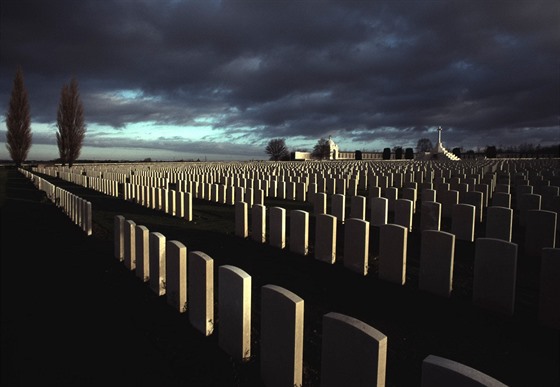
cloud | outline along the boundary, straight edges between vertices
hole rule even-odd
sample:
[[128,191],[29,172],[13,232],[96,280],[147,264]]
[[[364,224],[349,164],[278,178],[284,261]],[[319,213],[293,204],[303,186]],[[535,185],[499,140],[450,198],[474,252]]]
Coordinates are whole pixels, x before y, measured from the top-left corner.
[[[382,141],[393,147],[397,141],[414,143],[431,128],[442,125],[449,140],[458,145],[475,146],[482,138],[520,143],[538,139],[546,143],[559,143],[558,127],[560,38],[557,27],[560,4],[551,1],[481,2],[464,1],[450,2],[334,1],[318,2],[190,1],[127,1],[7,0],[2,2],[1,27],[0,100],[8,101],[15,67],[22,64],[30,97],[32,118],[35,122],[53,123],[61,87],[74,75],[79,81],[87,123],[109,125],[123,133],[131,123],[149,122],[194,127],[204,116],[221,137],[261,144],[271,138],[281,137],[312,141],[329,134],[346,143]],[[160,146],[174,146],[173,140]]]

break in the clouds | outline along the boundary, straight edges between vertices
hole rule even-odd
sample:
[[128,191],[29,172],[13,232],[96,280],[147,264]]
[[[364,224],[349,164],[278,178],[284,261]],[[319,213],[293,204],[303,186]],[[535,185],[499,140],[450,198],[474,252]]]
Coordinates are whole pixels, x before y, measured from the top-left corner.
[[560,75],[557,68],[560,58],[560,3],[554,0],[478,1],[154,1],[125,0],[81,1],[66,0],[1,0],[0,25],[0,100],[7,109],[15,68],[21,65],[30,97],[32,127],[47,128],[34,135],[34,143],[54,144],[54,121],[61,87],[73,76],[78,80],[88,128],[84,145],[93,151],[112,147],[138,149],[138,158],[153,157],[189,158],[191,154],[211,154],[218,158],[265,158],[264,146],[270,138],[283,137],[291,148],[311,148],[320,137],[332,135],[344,150],[372,150],[396,146],[414,146],[421,137],[435,138],[434,127],[443,126],[446,147],[462,146],[469,149],[487,145],[554,144],[559,142]]

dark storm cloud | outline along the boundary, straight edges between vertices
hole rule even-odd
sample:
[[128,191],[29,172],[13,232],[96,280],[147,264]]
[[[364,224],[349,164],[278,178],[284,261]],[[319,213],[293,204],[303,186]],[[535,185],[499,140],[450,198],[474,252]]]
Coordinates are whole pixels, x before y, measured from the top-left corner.
[[198,116],[213,117],[212,126],[231,132],[232,138],[240,138],[235,134],[252,127],[251,140],[296,136],[310,140],[330,134],[356,141],[405,140],[413,143],[435,126],[449,127],[448,138],[458,145],[471,146],[479,141],[530,142],[537,138],[544,142],[558,142],[559,90],[560,4],[556,1],[432,1],[428,2],[276,1],[75,1],[1,0],[1,31],[0,98],[7,102],[16,65],[23,65],[35,122],[54,122],[60,89],[73,75],[79,80],[87,121],[125,129],[127,123],[149,121],[190,126]]

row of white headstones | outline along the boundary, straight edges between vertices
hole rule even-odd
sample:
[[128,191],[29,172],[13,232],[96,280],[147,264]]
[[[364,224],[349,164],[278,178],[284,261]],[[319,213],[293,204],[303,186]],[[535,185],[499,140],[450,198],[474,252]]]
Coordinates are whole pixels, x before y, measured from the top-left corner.
[[[495,237],[476,238],[473,280],[473,301],[476,305],[510,316],[514,313],[518,249],[517,244]],[[555,230],[556,214],[550,211],[530,210],[528,214],[526,235],[531,244],[526,244],[526,250],[539,255],[542,261],[541,272],[539,315],[542,322],[559,328],[558,306],[560,294],[555,275],[559,275],[560,249],[554,249],[554,234],[550,230]],[[421,246],[419,280],[420,289],[445,297],[450,297],[453,287],[453,276],[456,234],[435,229],[424,229],[421,236]],[[380,279],[403,285],[406,279],[407,253],[409,229],[399,224],[383,224],[378,227],[379,239],[378,274]],[[341,259],[345,267],[364,276],[368,274],[370,254],[370,222],[356,218],[349,218],[344,225],[344,246]],[[286,209],[278,207],[267,208],[261,205],[254,205],[251,210],[251,238],[259,243],[268,243],[279,248],[286,248]],[[314,258],[333,265],[337,258],[337,235],[340,224],[335,216],[328,214],[315,215]],[[309,250],[309,212],[293,209],[290,213],[289,251],[307,256]],[[243,238],[249,237],[248,204],[239,201],[236,205],[236,234]],[[492,224],[504,224],[509,231],[505,233],[498,230],[498,233],[511,235],[512,209],[490,206],[489,211]],[[464,227],[463,205],[456,205],[452,225],[458,223]],[[440,203],[424,202],[431,208],[437,208]],[[469,207],[468,218],[473,219],[473,206]],[[267,239],[266,231],[267,217],[269,234]],[[537,242],[544,246],[536,249]]]
[[[543,276],[541,280],[541,312],[543,311],[542,304],[543,299],[542,294],[543,294],[542,289],[551,289],[551,294],[553,297],[549,299],[549,309],[553,312],[552,314],[556,316],[556,324],[558,320],[558,308],[555,307],[558,305],[558,286],[554,287],[554,283],[557,281],[553,278],[557,278],[557,274],[555,275],[552,273],[558,273],[558,264],[555,262],[558,262],[558,249],[548,248],[543,249],[545,250],[539,249],[543,254],[542,258],[543,262],[543,266],[547,267],[552,270],[543,269]],[[531,219],[534,212],[536,216],[535,212],[540,210],[530,210],[528,205],[526,209],[525,207],[527,217],[527,221],[529,221],[531,226],[526,228],[526,230],[544,230],[544,234],[550,235],[549,231],[556,228],[556,220],[552,221],[547,221],[543,222],[539,220],[532,221],[528,220]],[[528,192],[529,190],[532,192],[532,187],[527,184],[528,181],[525,177],[521,182],[516,179],[517,185],[512,185],[516,190],[517,195],[516,196],[518,200],[513,203],[517,207],[516,211],[520,212],[523,208],[523,200],[519,200],[522,195],[531,195],[533,194]],[[504,206],[504,208],[508,210],[507,215],[503,215],[506,213],[502,210],[502,215],[495,215],[496,218],[502,219],[502,222],[497,222],[500,224],[505,224],[508,226],[503,226],[510,231],[502,231],[501,234],[509,235],[510,242],[511,240],[511,226],[513,218],[513,209]],[[505,191],[506,189],[506,185],[508,186],[507,189],[509,192],[509,184],[494,184],[494,190],[490,191],[490,196],[492,193],[498,197],[504,198],[504,195],[509,195],[507,198],[507,203],[511,205],[511,195],[507,192],[499,192],[496,190]],[[445,253],[442,255],[444,256],[443,261],[443,265],[439,265],[437,270],[435,270],[436,274],[437,272],[441,273],[442,272],[446,274],[448,273],[447,267],[449,267],[449,254]],[[209,193],[215,191],[211,188],[215,185],[208,183],[202,183],[201,181],[200,185],[206,188],[205,192],[207,192],[208,196],[202,194],[201,198],[205,198],[206,200],[217,201],[219,200],[213,200],[213,195]],[[261,227],[267,222],[260,221],[260,226],[253,226],[252,229],[258,232],[252,232],[254,238],[258,239],[264,235],[264,232],[260,232]],[[488,210],[487,220],[486,224],[487,228],[487,234],[495,228],[489,226],[489,220],[492,219],[491,213],[495,209],[500,210],[491,206]],[[509,285],[512,282],[508,280],[515,277],[515,273],[511,276],[511,271],[507,271],[509,272],[504,275],[507,278],[508,286],[503,287],[508,289],[512,288]],[[274,227],[271,225],[269,225],[271,232],[269,237],[272,242],[276,238],[276,240],[281,239],[273,236],[279,234],[276,232],[272,232],[272,228],[276,229],[279,227]],[[517,256],[517,246],[514,244],[511,245],[515,245],[515,253],[513,253],[512,247],[509,248],[509,252],[504,255],[510,257]],[[266,213],[266,209],[264,212],[262,206],[264,205],[259,203],[255,203],[258,209],[254,210],[252,208],[251,212],[255,211],[260,211],[262,215],[262,213]],[[506,297],[498,297],[502,300],[499,304],[504,304],[503,299],[511,300],[510,293],[509,291],[506,291]],[[437,206],[437,204],[441,204],[434,201],[430,201],[428,202],[422,201],[422,208],[426,204],[431,204],[433,208],[433,206]],[[476,241],[477,245],[477,253],[479,250],[479,241],[481,246],[485,243],[491,243],[487,242],[481,241],[481,239],[490,239],[488,238],[480,238]],[[545,278],[546,274],[549,274],[547,282],[548,284],[548,288],[546,286],[543,288],[542,284],[544,283],[542,279]],[[317,220],[320,218],[319,215],[327,215],[322,213],[322,211],[317,211],[317,206],[316,204],[315,209]],[[409,210],[410,206],[404,207],[408,210],[404,211],[406,215],[403,219],[408,219]],[[273,215],[273,211],[272,207],[269,211],[271,220],[278,217]],[[356,219],[350,219],[345,222],[347,223],[346,227],[348,227],[348,223],[354,224]],[[460,221],[462,222],[455,222],[453,223],[462,224],[466,223],[470,224],[472,223],[477,225],[477,222],[466,222]],[[397,199],[392,203],[396,204],[394,211],[399,207],[398,200],[402,199]],[[422,198],[426,192],[429,196],[431,194],[426,190],[430,189],[426,187],[424,191],[422,191]],[[538,231],[532,234],[537,237],[543,234],[542,232]],[[431,270],[425,270],[425,272],[429,273],[431,272],[431,275],[434,275],[434,269],[433,266]],[[516,264],[511,265],[511,259],[509,262],[509,267],[513,267],[513,271],[515,271]],[[384,192],[385,193],[393,191],[392,187],[388,187]],[[309,194],[308,197],[312,198],[315,196],[314,202],[316,202],[316,197],[319,195],[313,195],[312,191],[310,196]],[[336,198],[340,198],[340,194],[339,196],[332,195],[332,200],[341,200]],[[245,195],[240,197],[247,197],[247,193],[252,188],[248,187],[246,192],[245,190]],[[542,187],[539,187],[539,190],[547,189],[547,185],[543,185]],[[240,188],[246,188],[244,187],[237,187],[236,189],[232,188],[232,191],[238,190],[241,193]],[[536,238],[530,237],[525,238],[529,241],[535,240]],[[412,223],[410,223],[409,227],[401,226],[409,231]],[[432,237],[435,238],[441,238],[438,240],[443,240],[444,236]],[[470,210],[468,218],[470,219],[471,217],[470,213],[475,211]],[[346,263],[346,257],[347,255],[345,251],[344,256],[344,260]],[[357,212],[359,213],[360,211],[351,210],[351,213]],[[388,250],[392,250],[391,245],[388,245]],[[515,280],[513,280],[513,290],[515,287]],[[431,265],[427,264],[423,266],[427,268]],[[505,301],[505,304],[509,305],[510,303],[509,301]],[[255,181],[256,180],[250,179],[246,179],[247,182],[251,180]],[[441,182],[437,184],[446,184],[445,182]],[[435,190],[434,196],[439,192]],[[336,208],[336,205],[333,204],[332,208]],[[447,290],[447,285],[442,288]],[[442,197],[445,197],[446,193],[443,193]],[[351,196],[351,202],[355,198]],[[397,219],[400,217],[397,217],[395,212],[395,218]],[[292,238],[292,234],[290,234],[290,241]],[[262,218],[259,216],[256,217],[256,219]],[[495,281],[495,278],[492,278],[491,281]],[[413,187],[405,187],[405,189],[411,188]],[[219,193],[215,196],[219,198]],[[508,306],[504,309],[508,311]],[[554,237],[555,232],[551,233]],[[388,239],[386,238],[381,238],[381,240]],[[293,182],[297,184],[302,182]],[[383,198],[389,201],[389,198]],[[485,249],[482,246],[481,251]],[[545,263],[547,262],[551,263],[548,265]],[[540,205],[540,197],[539,199],[539,207]],[[453,208],[457,208],[456,204]],[[471,229],[470,225],[467,229]],[[315,243],[316,247],[318,244],[317,242]],[[486,251],[490,248],[486,247]],[[455,191],[453,190],[449,190],[450,192]],[[164,195],[165,198],[169,195]],[[455,211],[452,211],[453,216]],[[249,223],[245,222],[246,226]],[[324,245],[321,242],[319,245]],[[502,309],[502,306],[497,307]],[[528,193],[523,194],[524,191]],[[326,200],[326,195],[324,196],[325,200]],[[337,223],[335,219],[335,226]],[[488,269],[482,269],[484,270],[488,271]],[[386,225],[389,226],[395,226],[393,225]],[[432,231],[438,231],[436,230],[429,230]],[[432,233],[425,233],[428,234],[434,234]],[[455,235],[451,232],[452,236]],[[233,177],[231,181],[234,181]],[[391,194],[386,196],[392,196]],[[460,196],[457,193],[456,196]],[[322,199],[321,202],[325,202]],[[474,206],[476,212],[476,206]],[[504,218],[507,221],[503,221]],[[277,224],[274,221],[273,224]],[[532,227],[536,225],[538,227]],[[504,239],[508,239],[505,236]],[[431,263],[436,263],[437,259],[436,261]],[[442,278],[439,275],[438,278]],[[495,305],[491,306],[495,308]],[[536,179],[539,180],[544,180],[542,179]],[[326,211],[326,204],[325,206],[324,205]],[[446,192],[445,190],[441,192]],[[256,181],[259,181],[258,178]],[[328,186],[328,183],[325,185]],[[336,183],[333,184],[336,186]],[[369,199],[373,200],[374,198]],[[518,204],[521,203],[521,206]],[[488,281],[488,278],[485,280]],[[224,186],[227,188],[228,186]],[[262,190],[266,192],[268,191]],[[259,205],[262,207],[258,207]],[[422,219],[424,218],[422,215]],[[438,221],[437,223],[439,223],[439,219]],[[544,224],[545,226],[541,226]],[[430,274],[428,274],[428,278],[429,276]],[[400,278],[400,276],[396,276]],[[445,294],[445,290],[443,291]],[[441,217],[441,210],[440,215]],[[282,183],[279,184],[282,185]],[[332,225],[332,219],[331,222]],[[255,222],[258,223],[258,221]],[[475,277],[476,279],[476,273]],[[475,286],[476,289],[476,283]],[[441,287],[438,288],[441,289]],[[200,179],[203,180],[205,179]],[[423,184],[425,183],[420,183]],[[458,183],[461,184],[463,183]],[[369,187],[372,188],[374,187]],[[378,190],[373,190],[376,191]],[[406,200],[408,199],[403,199]],[[364,207],[366,206],[361,206]],[[390,227],[393,228],[395,227]],[[290,245],[291,247],[291,242]],[[401,254],[396,254],[399,255]],[[424,263],[424,258],[423,261]],[[433,281],[428,281],[431,282]],[[541,315],[542,317],[542,312]],[[476,268],[475,271],[476,272]]]
[[[250,275],[238,267],[227,265],[218,267],[218,304],[219,327],[215,324],[214,307],[214,259],[200,251],[187,252],[187,247],[178,240],[167,241],[165,236],[118,215],[115,219],[115,257],[121,261],[141,279],[159,296],[165,296],[168,304],[181,313],[188,313],[192,326],[207,337],[217,330],[219,347],[240,363],[251,358],[252,281]],[[321,386],[327,386],[385,386],[388,337],[368,324],[347,315],[331,312],[323,316],[323,329],[321,349]],[[303,378],[304,320],[304,300],[287,289],[272,284],[261,287],[260,324],[260,371],[263,382],[268,386],[301,386]],[[423,360],[421,382],[422,387],[435,386],[468,385],[505,386],[501,382],[466,365],[441,357],[430,355]]]
[[[262,243],[266,242],[267,210],[264,206],[264,194],[284,198],[287,187],[291,200],[308,198],[313,204],[316,224],[315,257],[326,262],[335,263],[337,224],[345,223],[346,233],[358,243],[347,243],[343,256],[347,267],[366,276],[368,268],[370,225],[381,228],[380,278],[405,284],[407,235],[411,232],[417,204],[416,186],[421,186],[421,229],[424,239],[437,241],[438,251],[423,253],[421,278],[437,275],[437,285],[423,285],[434,281],[420,281],[420,287],[448,297],[452,288],[455,239],[474,242],[475,227],[482,224],[483,212],[486,208],[486,238],[497,241],[477,241],[477,256],[493,256],[492,251],[503,251],[507,270],[491,274],[500,263],[481,259],[475,278],[475,303],[509,315],[513,314],[517,260],[517,243],[511,243],[514,211],[511,207],[510,187],[515,189],[514,207],[519,223],[525,227],[524,256],[543,258],[539,317],[545,324],[558,327],[560,319],[553,288],[546,273],[556,273],[555,245],[558,217],[558,186],[550,186],[550,180],[560,185],[560,180],[552,164],[539,162],[544,173],[520,172],[521,167],[531,166],[534,162],[486,162],[463,164],[463,170],[454,176],[446,169],[436,169],[434,173],[419,170],[412,172],[386,172],[381,176],[358,172],[345,179],[330,170],[327,177],[310,174],[297,176],[301,164],[255,164],[260,168],[270,169],[288,166],[276,176],[280,180],[261,180],[258,172],[241,171],[239,176],[229,175],[235,168],[246,168],[247,164],[219,164],[210,169],[204,165],[180,171],[171,167],[163,167],[166,171],[136,168],[128,178],[114,171],[103,173],[124,183],[125,198],[135,200],[140,204],[192,220],[192,196],[220,203],[236,204],[236,234],[244,238],[249,235],[248,208],[252,216],[251,237]],[[346,195],[331,194],[331,217],[327,216],[327,194],[316,189],[334,193],[337,187],[344,192],[346,186],[361,178],[375,184],[382,180],[382,187],[369,186],[370,222],[366,221],[366,197],[350,196],[352,219],[345,220]],[[304,255],[308,253],[309,214],[304,211],[290,211],[290,250]],[[277,207],[268,209],[269,240],[274,246],[284,248],[286,244],[286,211]],[[63,170],[57,173],[73,181],[90,177],[89,185],[105,187],[113,185],[100,183],[105,179],[94,176],[101,174],[99,165],[78,175]],[[484,300],[499,277],[503,287],[491,297],[499,300]],[[440,229],[442,217],[450,217],[452,222],[449,234]],[[398,180],[410,186],[404,188],[387,187],[387,182],[393,182]],[[320,163],[313,166],[345,167],[346,163]],[[238,186],[214,184],[213,180],[246,185]],[[167,189],[169,181],[175,181],[178,191]],[[389,211],[394,215],[393,224],[387,224]],[[515,171],[513,176],[503,170],[504,165]],[[501,166],[503,172],[491,172],[497,166]],[[540,194],[534,194],[529,178]],[[399,164],[381,164],[402,168]],[[482,269],[489,261],[495,264]],[[475,166],[482,172],[476,176]],[[434,164],[445,167],[453,164]],[[430,265],[430,259],[439,263]],[[403,198],[398,199],[399,190]],[[438,189],[432,189],[435,182]]]
[[57,205],[70,219],[73,223],[80,227],[82,231],[88,235],[92,235],[92,203],[61,188],[56,186],[47,180],[40,177],[27,170],[20,168],[19,171],[26,177],[32,181],[36,188],[44,192],[49,200]]

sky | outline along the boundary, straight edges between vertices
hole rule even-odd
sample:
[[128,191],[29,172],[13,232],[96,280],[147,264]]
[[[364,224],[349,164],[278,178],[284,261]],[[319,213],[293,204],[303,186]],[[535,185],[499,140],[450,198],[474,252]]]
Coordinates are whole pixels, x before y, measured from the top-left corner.
[[29,98],[33,141],[28,160],[56,160],[56,115],[62,87],[74,77],[78,82],[87,128],[80,159],[107,160],[253,160],[268,159],[264,149],[270,139],[284,138],[289,150],[312,150],[318,139],[332,137],[342,151],[381,151],[386,147],[415,147],[421,137],[437,143],[437,127],[442,126],[442,143],[447,148],[479,149],[491,145],[506,147],[529,143],[542,146],[560,144],[560,2],[556,0],[335,1],[99,0],[0,0],[0,102],[2,109],[0,159],[7,159],[5,119],[17,66],[21,66]]

